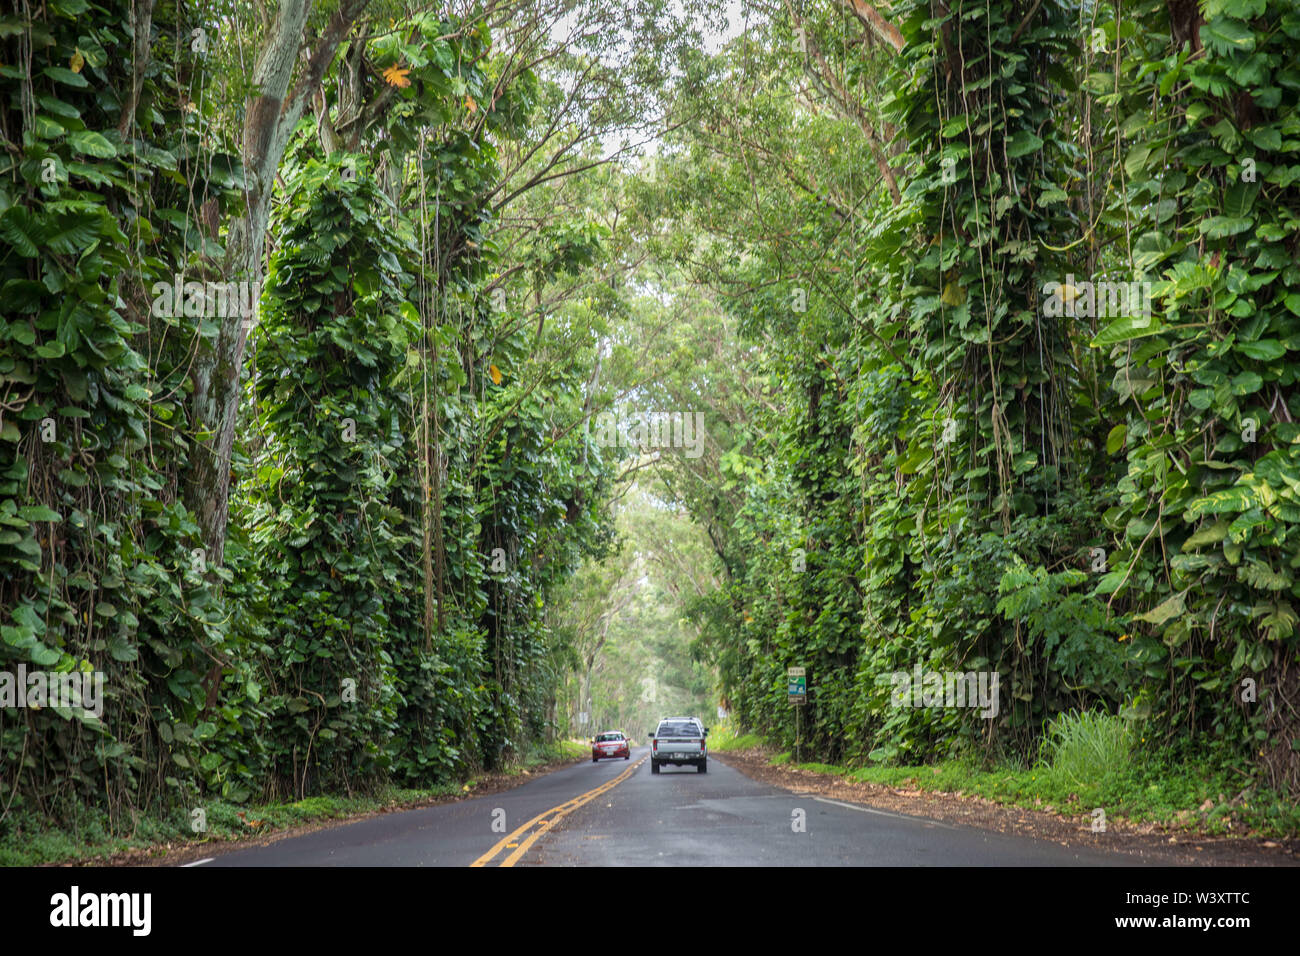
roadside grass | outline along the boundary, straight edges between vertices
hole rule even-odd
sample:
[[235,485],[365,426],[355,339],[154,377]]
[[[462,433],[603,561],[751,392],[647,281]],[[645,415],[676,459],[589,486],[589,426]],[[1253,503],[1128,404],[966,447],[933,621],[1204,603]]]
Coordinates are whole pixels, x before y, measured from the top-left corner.
[[[256,806],[207,801],[202,804],[207,830],[195,834],[189,814],[178,811],[164,817],[145,815],[137,817],[131,833],[114,832],[106,812],[82,809],[76,832],[50,828],[44,819],[30,812],[11,812],[0,824],[0,866],[29,866],[85,860],[102,860],[125,851],[154,849],[159,856],[169,848],[228,842],[259,834],[316,822],[342,819],[386,809],[400,809],[474,789],[478,779],[470,778],[429,788],[385,788],[368,795],[320,795],[292,802]],[[561,740],[551,745],[537,747],[503,771],[509,777],[538,766],[590,756],[586,742],[578,740]]]
[[1091,712],[1073,711],[1060,715],[1050,723],[1040,745],[1040,766],[1052,774],[1059,782],[1082,788],[1103,784],[1111,776],[1122,773],[1130,767],[1134,740],[1137,735],[1134,722],[1122,716]]
[[1004,804],[1088,818],[1096,808],[1104,809],[1108,823],[1122,819],[1134,824],[1196,825],[1198,830],[1214,835],[1241,834],[1246,828],[1267,836],[1294,836],[1300,832],[1300,809],[1273,792],[1242,787],[1242,779],[1230,769],[1205,761],[1178,759],[1167,753],[1153,755],[1087,784],[1077,784],[1058,769],[1041,766],[1025,768],[1003,765],[986,770],[966,761],[948,761],[926,766],[870,767],[849,771],[847,779],[905,789],[930,790],[978,796]]
[[738,728],[728,722],[722,722],[718,726],[711,728],[708,737],[708,750],[715,752],[722,752],[755,748],[764,745],[764,738],[756,734],[738,734]]
[[536,766],[558,761],[590,757],[590,745],[586,740],[564,738],[552,744],[535,746],[525,758],[513,764],[506,772],[511,775],[520,774]]
[[1002,804],[1089,819],[1096,808],[1104,810],[1108,824],[1120,820],[1133,824],[1188,825],[1210,835],[1240,835],[1248,829],[1261,836],[1293,838],[1300,834],[1300,808],[1284,796],[1252,785],[1239,770],[1208,757],[1171,750],[1141,750],[1140,732],[1080,715],[1068,716],[1049,730],[1038,762],[1030,766],[1007,763],[989,766],[967,759],[951,759],[923,765],[853,767],[812,762],[794,763],[792,751],[780,751],[769,758],[770,765],[787,766],[903,790],[935,791],[981,797]]
[[49,828],[42,819],[28,813],[11,813],[5,823],[4,833],[0,837],[0,866],[28,866],[84,859],[98,859],[127,849],[140,848],[176,839],[181,835],[178,824],[152,819],[139,819],[134,834],[126,837],[113,834],[109,829],[107,815],[100,811],[83,809],[81,813],[82,825],[76,833]]
[[841,766],[821,763],[803,763],[796,765],[803,769],[807,769],[816,772],[831,775],[847,776],[851,772],[849,768]]
[[585,740],[565,739],[558,742],[556,755],[554,759],[580,758],[590,756],[590,746]]

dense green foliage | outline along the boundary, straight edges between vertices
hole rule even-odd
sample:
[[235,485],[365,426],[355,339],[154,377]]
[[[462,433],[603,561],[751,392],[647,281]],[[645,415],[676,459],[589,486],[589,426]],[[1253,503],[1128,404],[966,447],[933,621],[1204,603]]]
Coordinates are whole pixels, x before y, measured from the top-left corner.
[[[582,415],[585,369],[574,363],[521,382],[531,340],[515,311],[488,294],[508,271],[493,244],[493,192],[506,182],[496,145],[531,136],[540,78],[493,55],[486,26],[422,16],[376,38],[347,44],[325,90],[337,122],[361,101],[345,141],[323,117],[301,123],[282,166],[266,279],[252,294],[244,409],[231,470],[231,520],[221,562],[211,561],[177,487],[200,426],[187,421],[188,370],[197,340],[217,338],[214,292],[184,282],[224,282],[222,215],[241,205],[239,160],[212,147],[231,135],[227,88],[207,81],[203,63],[232,53],[194,41],[183,10],[157,7],[139,60],[129,17],[71,0],[34,19],[3,18],[5,176],[0,185],[0,267],[3,271],[3,551],[3,666],[104,672],[103,719],[66,709],[4,708],[0,721],[6,817],[72,820],[87,802],[107,811],[110,825],[139,811],[182,812],[208,801],[290,798],[405,782],[424,787],[505,762],[554,735],[555,696],[562,682],[546,617],[547,601],[584,556],[608,545],[602,490],[607,468],[581,428],[559,431],[557,415]],[[589,261],[601,248],[600,229],[568,221],[520,277],[537,291]],[[563,330],[590,354],[595,341],[577,322]],[[128,108],[136,63],[143,73],[136,114]]]
[[50,4],[41,20],[28,24],[16,15],[4,16],[3,117],[6,145],[0,180],[0,292],[5,312],[1,335],[0,511],[5,528],[0,534],[0,663],[63,671],[105,671],[103,719],[52,710],[0,710],[0,762],[11,802],[62,814],[87,799],[105,800],[115,809],[177,795],[198,713],[221,673],[209,676],[211,661],[226,656],[235,637],[216,594],[228,572],[209,574],[192,560],[195,527],[176,498],[176,479],[188,456],[190,426],[183,401],[188,348],[211,327],[187,312],[151,316],[154,282],[170,285],[176,272],[203,277],[211,242],[199,229],[198,209],[230,202],[240,181],[230,156],[212,149],[208,107],[189,113],[187,92],[203,83],[202,66],[175,44],[160,45],[156,68],[140,79],[139,122],[126,129],[119,123],[131,78],[132,42],[118,15],[79,1]]
[[[684,224],[684,238],[661,244],[742,321],[739,342],[760,350],[747,368],[763,385],[736,410],[719,402],[712,411],[742,425],[710,474],[681,497],[710,530],[729,583],[696,609],[706,652],[745,725],[793,742],[795,717],[785,699],[785,667],[807,666],[811,691],[803,721],[804,741],[829,760],[913,760],[955,754],[1031,759],[1047,722],[1072,709],[1116,713],[1128,701],[1152,744],[1179,738],[1260,775],[1261,785],[1295,792],[1297,777],[1295,547],[1287,538],[1297,487],[1292,353],[1297,344],[1297,84],[1291,47],[1300,24],[1292,4],[1250,0],[1131,9],[1001,0],[945,6],[911,1],[892,5],[902,50],[880,43],[849,10],[782,13],[719,56],[698,62],[700,88],[678,104],[685,120],[661,194]],[[891,673],[997,671],[1003,684],[996,718],[962,707],[900,707],[890,698]],[[1109,297],[1105,283],[1146,282],[1150,299]]]

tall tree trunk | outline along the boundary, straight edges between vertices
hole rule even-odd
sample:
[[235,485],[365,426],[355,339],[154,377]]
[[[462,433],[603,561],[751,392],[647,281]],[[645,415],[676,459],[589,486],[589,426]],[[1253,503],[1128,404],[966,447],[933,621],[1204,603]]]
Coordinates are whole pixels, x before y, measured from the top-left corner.
[[[283,0],[253,71],[254,93],[247,102],[242,146],[246,188],[246,214],[232,223],[228,231],[224,272],[226,280],[260,282],[275,177],[292,130],[317,91],[338,47],[370,0],[344,0],[307,57],[296,84],[290,89],[313,0]],[[239,408],[240,382],[248,324],[242,315],[219,316],[217,336],[200,339],[193,367],[192,423],[198,435],[184,485],[184,497],[199,526],[209,562],[223,561],[229,498],[230,461]]]
[[131,12],[131,24],[134,48],[131,86],[120,116],[118,131],[123,140],[127,140],[130,129],[134,123],[150,54],[154,0],[135,0]]

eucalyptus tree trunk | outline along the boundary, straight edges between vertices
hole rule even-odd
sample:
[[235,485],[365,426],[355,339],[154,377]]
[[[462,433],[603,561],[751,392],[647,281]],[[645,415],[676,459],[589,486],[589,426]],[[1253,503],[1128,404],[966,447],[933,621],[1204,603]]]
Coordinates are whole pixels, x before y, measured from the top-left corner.
[[[242,216],[231,223],[228,232],[223,276],[228,281],[261,282],[263,263],[275,177],[292,130],[317,92],[336,51],[370,0],[343,0],[314,44],[309,47],[303,33],[312,8],[312,0],[283,0],[253,69],[254,92],[246,103],[242,145],[246,207]],[[222,563],[229,502],[230,463],[240,403],[240,383],[248,325],[245,317],[237,313],[219,317],[216,337],[201,337],[194,361],[191,421],[197,436],[183,488],[185,500],[199,526],[209,562]],[[296,83],[292,81],[301,52],[305,55]]]

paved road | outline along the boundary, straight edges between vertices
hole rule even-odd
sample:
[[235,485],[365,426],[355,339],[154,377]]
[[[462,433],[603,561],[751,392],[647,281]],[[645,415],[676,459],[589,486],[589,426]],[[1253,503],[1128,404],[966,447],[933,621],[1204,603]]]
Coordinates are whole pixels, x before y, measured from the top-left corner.
[[659,775],[650,774],[646,747],[635,748],[631,759],[583,763],[548,774],[510,791],[473,800],[386,815],[216,857],[204,866],[416,866],[529,865],[575,866],[656,865],[832,866],[837,865],[933,866],[1061,866],[1134,865],[1132,858],[932,821],[786,791],[750,779],[711,757],[707,775],[688,767],[665,767]]

